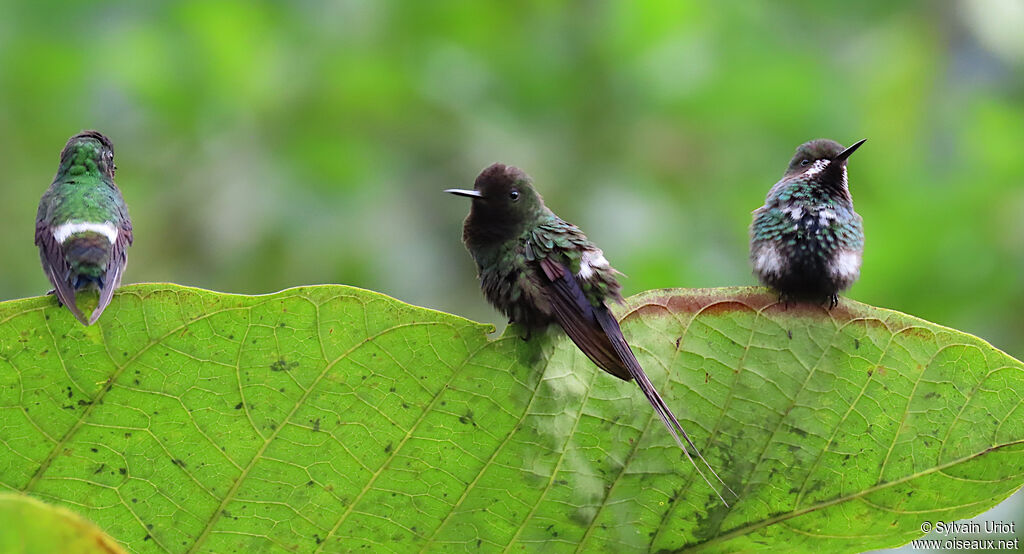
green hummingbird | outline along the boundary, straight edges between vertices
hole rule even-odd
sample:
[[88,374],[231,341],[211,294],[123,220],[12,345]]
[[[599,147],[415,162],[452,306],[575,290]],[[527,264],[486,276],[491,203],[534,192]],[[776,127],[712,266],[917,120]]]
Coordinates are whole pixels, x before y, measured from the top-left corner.
[[[35,242],[39,249],[43,269],[52,284],[59,303],[65,305],[83,325],[91,325],[100,317],[119,285],[126,265],[126,247],[133,242],[132,224],[122,194],[114,182],[115,167],[112,141],[100,132],[89,130],[70,137],[61,153],[59,167],[52,183],[40,200],[36,219]],[[76,291],[95,287],[99,292],[99,303],[87,320],[76,305]]]
[[830,309],[838,303],[838,293],[852,285],[859,276],[864,242],[862,219],[855,211],[849,190],[847,166],[848,159],[867,139],[863,139],[844,149],[838,142],[826,139],[816,139],[799,146],[782,178],[770,189],[764,205],[754,211],[750,234],[750,255],[755,273],[762,283],[777,290],[784,299],[804,299],[829,302]]
[[464,223],[463,242],[476,262],[483,292],[487,300],[514,323],[524,326],[528,331],[543,329],[556,322],[583,353],[605,372],[626,381],[634,380],[693,466],[724,503],[724,498],[705,475],[681,440],[681,436],[720,484],[726,486],[705,460],[648,378],[624,338],[617,321],[606,305],[608,301],[622,302],[617,274],[598,247],[588,239],[578,227],[561,219],[546,206],[527,175],[518,168],[497,163],[483,170],[476,179],[473,190],[449,189],[444,192],[472,198],[472,207]]

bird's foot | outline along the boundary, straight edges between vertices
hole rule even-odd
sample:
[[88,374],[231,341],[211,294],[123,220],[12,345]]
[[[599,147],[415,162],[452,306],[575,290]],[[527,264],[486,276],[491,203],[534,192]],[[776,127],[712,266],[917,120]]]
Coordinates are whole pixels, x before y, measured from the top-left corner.
[[[56,289],[52,289],[45,293],[45,296],[52,296],[50,295],[56,296]],[[58,307],[63,307],[63,303],[60,300],[58,296],[57,299]]]
[[830,295],[829,299],[829,303],[828,310],[830,310],[834,308],[838,305],[838,295],[834,293]]
[[778,298],[778,303],[782,304],[783,310],[788,311],[789,308],[794,301],[791,296],[780,292]]

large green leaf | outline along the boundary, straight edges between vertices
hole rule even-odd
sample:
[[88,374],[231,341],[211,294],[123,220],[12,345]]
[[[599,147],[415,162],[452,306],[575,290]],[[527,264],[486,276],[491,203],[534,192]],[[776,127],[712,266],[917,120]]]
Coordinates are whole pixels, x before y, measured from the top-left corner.
[[112,539],[90,523],[67,509],[48,505],[26,495],[11,493],[0,493],[0,552],[7,554],[36,554],[47,553],[76,554],[121,554],[125,552]]
[[628,300],[622,327],[642,363],[710,462],[739,496],[728,508],[697,478],[634,385],[602,374],[557,333],[525,342],[513,333],[490,341],[489,326],[404,304],[376,293],[340,286],[305,287],[257,297],[226,295],[167,284],[124,287],[97,326],[84,328],[48,297],[0,303],[0,486],[73,506],[132,550],[150,552],[391,549],[516,550],[544,545],[553,551],[779,548],[838,551],[898,545],[919,535],[922,521],[967,517],[996,504],[1024,483],[1024,369],[1020,363],[973,337],[914,318],[844,300],[835,310],[778,304],[760,289],[667,290],[644,293]]

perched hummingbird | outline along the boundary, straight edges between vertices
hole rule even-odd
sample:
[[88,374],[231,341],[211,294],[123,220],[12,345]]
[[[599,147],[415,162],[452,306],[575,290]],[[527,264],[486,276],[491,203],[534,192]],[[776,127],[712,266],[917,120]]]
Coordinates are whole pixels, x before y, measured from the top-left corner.
[[[53,182],[41,198],[36,218],[35,237],[44,271],[51,282],[59,302],[67,307],[83,325],[90,325],[98,319],[111,300],[114,290],[119,286],[126,263],[126,248],[133,240],[132,225],[122,194],[114,182],[115,166],[113,159],[113,144],[107,137],[96,131],[85,131],[70,138],[61,153],[59,167]],[[99,303],[87,320],[76,305],[76,291],[93,286],[99,290]]]
[[855,212],[848,186],[847,162],[850,155],[867,140],[863,139],[844,149],[837,141],[818,139],[804,143],[798,148],[781,180],[772,187],[763,206],[754,211],[750,234],[751,259],[755,273],[762,283],[777,290],[784,299],[829,301],[829,310],[838,303],[838,293],[850,287],[859,276],[864,240],[861,216]]
[[622,302],[615,271],[597,247],[576,226],[561,219],[548,209],[527,175],[518,168],[497,163],[488,167],[477,177],[473,190],[450,189],[445,192],[472,198],[471,210],[464,223],[463,241],[476,262],[483,292],[490,303],[510,318],[510,323],[522,324],[528,331],[543,329],[556,322],[580,349],[601,369],[625,381],[634,380],[697,471],[719,496],[718,490],[704,475],[681,440],[681,436],[720,483],[724,484],[705,460],[647,377],[624,338],[617,321],[606,305],[607,300]]

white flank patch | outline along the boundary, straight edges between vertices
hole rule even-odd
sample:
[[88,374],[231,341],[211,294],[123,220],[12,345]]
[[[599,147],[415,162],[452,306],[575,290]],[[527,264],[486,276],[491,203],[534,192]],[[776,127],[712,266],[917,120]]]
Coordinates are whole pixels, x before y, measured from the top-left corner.
[[585,280],[590,278],[594,272],[594,268],[608,268],[609,262],[604,258],[602,250],[586,250],[582,252],[580,263],[580,270],[577,275],[581,279]]
[[114,244],[118,236],[118,229],[110,222],[99,223],[85,222],[73,222],[63,224],[53,229],[53,236],[58,244],[62,244],[72,235],[84,232],[93,232],[101,234],[107,237],[110,243]]
[[822,172],[831,162],[831,160],[822,159],[814,162],[814,163],[803,175],[810,177],[818,174]]
[[828,224],[829,220],[834,220],[838,218],[834,210],[829,209],[825,209],[818,212],[819,226],[825,227]]
[[757,273],[764,274],[780,274],[782,269],[783,261],[776,247],[770,243],[762,243],[758,248],[757,253],[754,259],[754,266]]
[[848,178],[847,167],[844,165],[842,168],[842,188],[847,190],[848,186]]
[[803,215],[803,208],[798,205],[793,205],[785,207],[781,210],[785,213],[791,217],[794,220],[798,221],[802,219]]
[[851,250],[841,250],[837,255],[830,269],[834,277],[846,280],[853,280],[857,278],[861,264],[861,253]]

